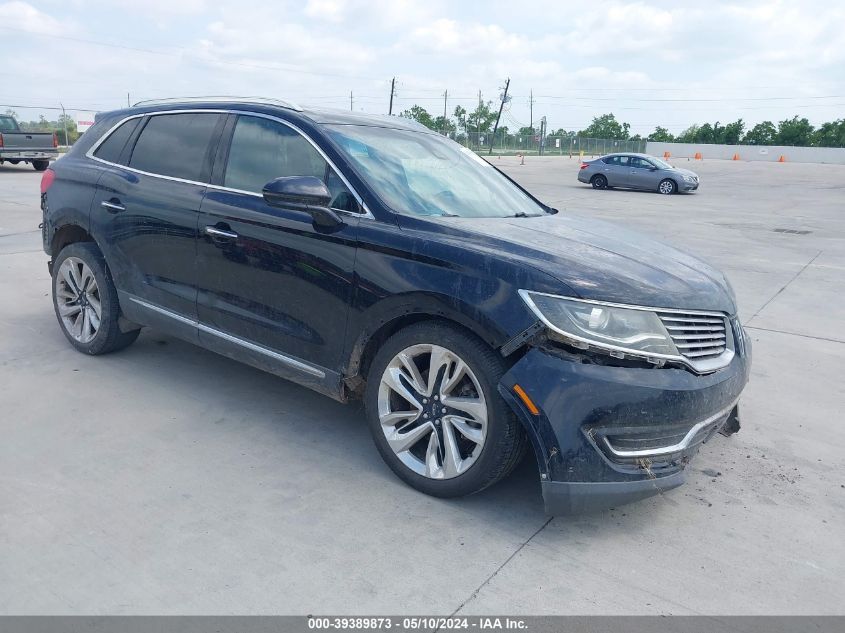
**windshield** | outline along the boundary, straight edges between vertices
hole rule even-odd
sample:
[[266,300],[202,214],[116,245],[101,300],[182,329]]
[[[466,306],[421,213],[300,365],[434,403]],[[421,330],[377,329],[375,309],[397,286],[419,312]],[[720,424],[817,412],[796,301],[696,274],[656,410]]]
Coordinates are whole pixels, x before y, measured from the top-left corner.
[[672,169],[673,167],[668,163],[658,158],[654,157],[649,157],[649,160],[658,167],[662,169]]
[[517,217],[543,215],[546,211],[474,152],[440,135],[398,129],[353,125],[326,125],[328,134],[384,203],[397,213],[430,216],[487,217]]

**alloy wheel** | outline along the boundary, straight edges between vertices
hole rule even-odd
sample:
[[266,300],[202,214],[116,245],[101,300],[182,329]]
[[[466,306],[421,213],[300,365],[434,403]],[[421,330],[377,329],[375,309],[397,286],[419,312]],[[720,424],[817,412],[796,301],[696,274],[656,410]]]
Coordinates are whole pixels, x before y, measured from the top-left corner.
[[378,413],[381,429],[390,447],[403,464],[416,473],[431,479],[450,479],[465,473],[476,461],[482,452],[487,432],[488,410],[484,394],[473,371],[457,354],[441,346],[430,344],[416,344],[397,353],[383,372],[378,393]]
[[660,193],[665,194],[669,194],[673,193],[674,189],[674,184],[668,180],[663,180],[659,185],[659,189]]
[[100,327],[102,309],[99,288],[92,270],[84,261],[76,257],[67,257],[60,266],[55,281],[56,303],[63,326],[72,338],[81,343],[89,343],[94,339]]

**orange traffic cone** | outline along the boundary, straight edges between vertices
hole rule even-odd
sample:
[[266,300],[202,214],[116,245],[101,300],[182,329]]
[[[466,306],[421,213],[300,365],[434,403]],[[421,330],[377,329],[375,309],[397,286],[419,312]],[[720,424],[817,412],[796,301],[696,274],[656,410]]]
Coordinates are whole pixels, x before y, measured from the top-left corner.
[[780,156],[777,162],[782,163],[786,162],[786,160],[784,155],[780,155]]
[[703,160],[702,153],[700,152],[696,152],[694,156],[695,160]]
[[663,157],[664,159],[668,159],[672,156],[671,155],[669,151],[665,151]]
[[737,153],[736,152],[733,156],[732,160],[736,161],[740,160],[739,154]]

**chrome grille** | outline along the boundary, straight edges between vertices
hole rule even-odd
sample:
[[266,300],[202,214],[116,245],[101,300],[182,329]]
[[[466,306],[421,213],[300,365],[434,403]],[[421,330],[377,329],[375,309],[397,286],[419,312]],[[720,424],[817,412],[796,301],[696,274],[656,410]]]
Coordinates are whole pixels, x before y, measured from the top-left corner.
[[724,317],[707,315],[676,313],[658,312],[659,317],[663,323],[681,355],[691,360],[700,360],[719,356],[725,351],[727,344],[726,323]]

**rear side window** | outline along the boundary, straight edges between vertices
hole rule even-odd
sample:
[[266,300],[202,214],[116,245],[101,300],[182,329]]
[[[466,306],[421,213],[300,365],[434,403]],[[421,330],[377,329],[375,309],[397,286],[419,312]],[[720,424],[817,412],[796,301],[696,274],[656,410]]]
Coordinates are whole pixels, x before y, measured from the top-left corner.
[[18,131],[18,127],[14,119],[11,117],[0,116],[0,132],[14,132]]
[[203,168],[219,115],[211,113],[182,113],[169,115],[158,115],[151,117],[143,129],[133,150],[129,166],[146,172],[194,181],[201,181]]
[[121,125],[104,140],[94,153],[94,156],[101,159],[109,162],[122,164],[120,160],[121,155],[126,144],[140,121],[140,117],[126,121]]
[[309,141],[292,129],[275,121],[257,117],[242,116],[238,119],[232,138],[224,179],[224,186],[241,190],[260,193],[265,185],[272,180],[285,176],[313,176],[325,181],[326,177],[327,163]]
[[619,157],[617,156],[612,156],[602,159],[605,164],[612,165],[618,165],[619,163]]

